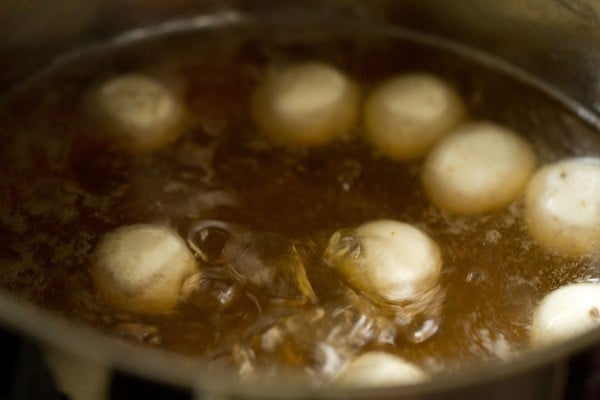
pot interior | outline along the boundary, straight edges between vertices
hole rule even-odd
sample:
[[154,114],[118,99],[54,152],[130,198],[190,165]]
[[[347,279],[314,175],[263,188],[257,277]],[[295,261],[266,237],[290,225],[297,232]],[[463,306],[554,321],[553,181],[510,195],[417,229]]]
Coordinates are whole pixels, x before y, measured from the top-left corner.
[[[68,54],[6,96],[0,108],[0,130],[2,137],[2,232],[0,288],[61,320],[67,320],[102,333],[102,343],[110,348],[127,342],[126,351],[170,360],[162,362],[204,372],[247,377],[248,370],[269,376],[281,374],[321,387],[329,378],[314,350],[339,324],[348,328],[338,340],[344,346],[357,322],[351,319],[314,320],[321,309],[336,315],[353,303],[338,304],[348,286],[322,259],[329,237],[337,230],[380,219],[400,220],[426,231],[440,247],[444,263],[440,283],[443,290],[442,310],[431,337],[419,340],[428,320],[413,320],[394,331],[394,339],[376,341],[366,333],[363,344],[341,351],[342,358],[372,349],[388,351],[421,366],[433,379],[448,385],[457,375],[477,379],[473,371],[484,366],[498,374],[548,360],[594,339],[598,332],[547,351],[530,348],[529,328],[535,307],[548,292],[567,283],[598,280],[599,256],[569,257],[546,250],[528,236],[521,196],[507,206],[482,215],[458,216],[442,211],[430,201],[420,182],[424,159],[398,162],[388,159],[361,137],[364,127],[357,121],[346,138],[317,148],[301,150],[274,145],[256,126],[249,108],[254,89],[270,71],[291,64],[314,60],[334,66],[355,81],[363,97],[397,74],[424,72],[450,82],[464,100],[469,121],[491,121],[514,130],[533,147],[540,166],[571,157],[600,156],[600,137],[593,112],[551,86],[491,56],[442,39],[391,26],[374,26],[367,23],[262,20],[231,14],[217,18],[182,20],[124,34],[112,40]],[[243,287],[241,292],[249,294],[230,309],[208,310],[186,303],[160,316],[118,311],[98,295],[90,275],[97,246],[107,232],[122,226],[142,223],[168,226],[183,237],[200,221],[220,221],[240,226],[250,235],[246,246],[299,243],[308,279],[318,299],[318,304],[276,303],[270,294]],[[176,142],[153,152],[137,154],[112,145],[89,113],[89,97],[96,87],[112,76],[139,72],[160,80],[181,98],[187,113],[184,131]],[[274,353],[258,345],[268,327],[276,327],[286,340]],[[112,354],[106,362],[128,363],[144,370],[140,363]],[[189,371],[183,380],[196,378]],[[11,323],[25,323],[18,316]]]

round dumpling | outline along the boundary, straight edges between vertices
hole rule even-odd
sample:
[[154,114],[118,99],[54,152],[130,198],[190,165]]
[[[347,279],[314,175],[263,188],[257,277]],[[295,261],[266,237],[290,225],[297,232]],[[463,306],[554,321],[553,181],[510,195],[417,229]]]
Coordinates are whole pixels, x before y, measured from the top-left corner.
[[373,351],[362,354],[347,364],[334,379],[332,383],[336,386],[355,387],[377,387],[415,384],[423,382],[429,379],[427,375],[419,367],[397,356],[383,352],[377,351]]
[[466,215],[486,212],[506,206],[518,197],[528,182],[537,162],[535,154],[527,142],[511,130],[498,125],[486,122],[464,124],[444,138],[432,149],[425,162],[422,175],[423,186],[432,202],[439,207],[452,213]]
[[97,246],[91,274],[96,290],[105,302],[123,311],[153,314],[169,311],[177,304],[183,280],[197,270],[195,259],[182,238],[174,231],[166,227],[142,224],[120,227],[106,234]]
[[91,110],[97,121],[104,126],[115,143],[130,150],[143,152],[156,150],[176,140],[182,132],[183,109],[178,99],[169,89],[157,80],[141,74],[130,74],[113,77],[101,84],[94,92],[92,97]]
[[547,248],[571,255],[578,255],[600,253],[600,159],[594,158],[577,158],[562,161],[542,168],[534,175],[526,190],[526,220],[529,231],[533,238]]
[[366,139],[377,149],[382,153],[395,160],[405,160],[418,158],[424,155],[436,141],[459,123],[465,117],[465,107],[461,98],[446,82],[434,76],[426,74],[411,74],[394,78],[377,87],[367,98],[364,108],[364,126]]
[[422,293],[435,286],[441,273],[442,261],[439,247],[428,235],[411,225],[391,220],[377,220],[362,225],[354,229],[346,229],[336,232],[331,238],[325,253],[325,259],[327,263],[337,269],[351,286],[366,293],[371,297],[392,303],[414,300]]
[[307,62],[272,71],[258,87],[253,97],[252,108],[254,118],[259,128],[271,137],[273,141],[281,145],[302,147],[322,145],[347,133],[356,122],[359,93],[355,85],[343,74],[332,66],[318,62]]
[[532,343],[540,345],[548,345],[565,340],[583,333],[600,325],[600,284],[594,283],[578,283],[564,286],[557,289],[548,294],[539,305],[535,312],[531,329],[531,337]]

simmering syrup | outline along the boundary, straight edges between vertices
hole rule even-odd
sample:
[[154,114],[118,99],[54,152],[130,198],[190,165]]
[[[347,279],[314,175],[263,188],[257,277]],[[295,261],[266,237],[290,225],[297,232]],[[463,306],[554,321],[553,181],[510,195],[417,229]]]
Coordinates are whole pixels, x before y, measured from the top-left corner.
[[[467,363],[504,359],[529,346],[529,327],[534,307],[546,293],[568,282],[600,279],[600,261],[596,258],[572,258],[549,253],[531,240],[524,223],[522,198],[502,210],[470,217],[458,217],[442,212],[430,203],[420,183],[421,162],[394,162],[378,154],[360,136],[359,124],[349,139],[308,150],[281,149],[258,131],[249,114],[249,97],[263,74],[273,66],[316,59],[334,65],[358,83],[363,94],[391,75],[419,71],[432,73],[452,83],[465,100],[470,120],[491,120],[521,133],[534,147],[541,164],[576,155],[600,155],[600,135],[566,107],[530,83],[434,43],[425,43],[404,33],[367,28],[318,27],[293,33],[280,26],[263,27],[244,24],[157,36],[85,53],[46,73],[6,98],[0,108],[0,233],[0,286],[53,312],[129,341],[210,360],[240,344],[256,349],[251,330],[258,332],[257,323],[297,315],[309,322],[314,306],[260,307],[246,297],[227,310],[203,310],[186,303],[166,315],[147,317],[114,311],[95,295],[88,271],[94,248],[104,233],[118,227],[138,223],[169,224],[183,236],[197,220],[229,221],[252,231],[276,233],[305,246],[305,270],[322,308],[334,307],[345,287],[333,269],[325,265],[321,257],[329,236],[336,230],[384,217],[413,224],[428,233],[440,246],[444,263],[441,282],[445,295],[438,333],[418,344],[401,337],[384,345],[364,344],[398,354],[431,372],[459,368]],[[143,72],[168,82],[181,96],[190,116],[184,134],[173,144],[151,154],[131,154],[112,147],[86,112],[87,96],[94,86],[115,74]],[[269,358],[298,368],[310,362],[309,348],[291,342]],[[290,323],[306,341],[320,329]],[[244,353],[230,357],[239,365]]]

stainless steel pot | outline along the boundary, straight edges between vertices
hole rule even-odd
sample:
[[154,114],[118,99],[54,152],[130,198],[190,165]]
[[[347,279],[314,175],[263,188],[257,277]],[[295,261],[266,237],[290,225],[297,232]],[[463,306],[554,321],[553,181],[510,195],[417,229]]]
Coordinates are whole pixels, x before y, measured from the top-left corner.
[[[60,1],[41,0],[36,2],[7,2],[0,5],[0,57],[3,61],[0,84],[5,89],[17,84],[36,71],[52,62],[57,54],[128,31],[134,35],[143,33],[142,27],[160,24],[165,29],[174,29],[173,21],[181,17],[194,18],[201,23],[221,23],[234,20],[243,14],[265,17],[331,21],[340,19],[390,24],[445,38],[499,57],[523,73],[531,75],[554,96],[559,98],[591,124],[600,129],[600,3],[593,0],[542,0],[490,2],[483,0],[464,0],[449,2],[425,1],[377,1],[369,3],[347,0],[336,0],[323,4],[319,2],[263,1],[250,4],[240,1],[208,1],[200,4],[192,0],[107,2],[78,0]],[[116,368],[147,379],[190,389],[197,398],[358,398],[449,399],[457,398],[516,399],[540,399],[559,398],[564,394],[567,366],[573,355],[588,351],[600,343],[600,329],[555,347],[533,351],[511,362],[466,370],[460,374],[413,387],[354,391],[325,390],[316,392],[292,380],[266,385],[241,385],[230,382],[227,376],[210,375],[199,366],[177,356],[117,343],[88,328],[61,319],[2,291],[0,295],[0,324],[33,339],[43,347],[59,381],[66,387],[80,381],[96,382],[99,388],[108,379],[108,368]],[[103,391],[71,388],[77,397],[103,398]]]

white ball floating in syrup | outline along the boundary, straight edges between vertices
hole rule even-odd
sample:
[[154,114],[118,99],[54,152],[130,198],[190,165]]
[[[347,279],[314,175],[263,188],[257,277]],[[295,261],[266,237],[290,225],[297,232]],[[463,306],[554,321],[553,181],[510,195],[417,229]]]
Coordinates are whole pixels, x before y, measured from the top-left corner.
[[342,73],[333,67],[322,62],[306,62],[271,71],[257,89],[253,96],[252,107],[253,116],[259,128],[270,136],[274,142],[281,145],[305,147],[323,145],[346,134],[356,123],[359,94],[357,87]]
[[422,180],[424,188],[432,202],[439,207],[449,212],[462,215],[483,213],[506,206],[517,199],[528,182],[537,162],[537,158],[529,143],[514,132],[504,127],[488,122],[463,124],[440,141],[431,151],[426,159],[422,174]]
[[418,158],[424,155],[436,141],[459,123],[465,117],[465,107],[462,100],[452,87],[442,80],[432,75],[426,74],[411,74],[394,78],[382,84],[369,95],[364,105],[364,126],[366,139],[377,149],[382,153],[395,160],[406,160]]
[[101,84],[95,91],[92,98],[92,112],[105,127],[114,141],[118,144],[132,151],[144,152],[156,150],[176,140],[182,131],[183,109],[177,97],[165,85],[150,77],[140,74],[130,74],[113,77]]
[[397,356],[388,353],[377,351],[372,351],[360,355],[343,368],[339,374],[332,380],[332,385],[339,387],[378,387],[402,385],[417,384],[428,380],[429,376],[417,366]]
[[96,248],[94,264],[90,271],[95,288],[105,302],[123,311],[151,314],[162,313],[173,309],[178,301],[182,284],[185,278],[197,271],[196,261],[183,239],[174,231],[166,227],[142,224],[120,227],[106,234]]
[[425,233],[411,225],[391,220],[378,220],[361,225],[354,229],[346,229],[338,231],[331,237],[324,256],[326,263],[337,269],[350,286],[362,291],[372,298],[392,303],[414,300],[437,284],[441,272],[442,260],[438,245]]
[[535,173],[528,186],[526,193],[526,219],[529,232],[536,241],[548,248],[569,255],[579,255],[600,253],[600,158],[575,158],[558,162],[544,167]]
[[531,340],[534,345],[550,345],[582,334],[600,325],[600,284],[594,283],[577,283],[567,285],[559,288],[546,295],[535,311],[531,328]]

